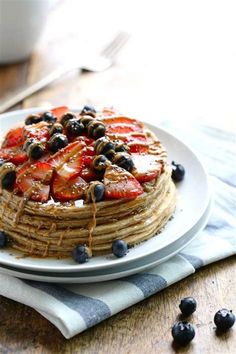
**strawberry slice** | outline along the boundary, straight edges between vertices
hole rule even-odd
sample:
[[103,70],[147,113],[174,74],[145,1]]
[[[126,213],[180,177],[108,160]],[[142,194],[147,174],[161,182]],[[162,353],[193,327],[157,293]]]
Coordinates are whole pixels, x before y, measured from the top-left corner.
[[131,153],[147,153],[148,151],[148,142],[146,137],[145,134],[139,133],[135,133],[127,136],[126,135],[125,142],[129,147],[130,154]]
[[59,201],[63,202],[80,199],[82,197],[87,186],[87,183],[79,176],[76,177],[68,181],[59,175],[55,174],[52,185],[52,192],[55,199]]
[[128,134],[134,132],[142,132],[143,130],[143,124],[134,119],[123,116],[113,116],[113,117],[101,119],[106,126],[106,133],[109,134]]
[[132,199],[138,196],[143,193],[142,187],[135,177],[124,169],[115,165],[111,165],[106,169],[104,177],[105,193],[105,197],[109,199],[118,199],[123,198]]
[[59,121],[62,116],[63,115],[70,110],[69,109],[67,106],[60,106],[58,107],[54,107],[56,108],[51,109],[52,114],[56,117],[57,117],[57,118]]
[[85,168],[84,166],[81,172],[80,175],[86,182],[88,182],[98,179],[94,170],[92,167],[85,166]]
[[73,141],[78,141],[83,142],[88,146],[93,145],[94,141],[95,140],[91,139],[84,135],[76,137]]
[[27,138],[34,138],[40,141],[41,142],[46,142],[49,140],[50,136],[47,122],[42,121],[36,124],[28,125],[27,124],[24,128],[24,136]]
[[22,152],[21,148],[16,146],[16,147],[0,149],[0,158],[6,161],[8,161],[13,163],[16,165],[22,164],[23,163],[28,160],[27,154],[23,151]]
[[53,172],[52,167],[47,163],[38,161],[33,164],[28,163],[22,166],[17,172],[16,184],[15,185],[20,192],[24,193],[32,200],[40,202],[45,202],[48,200],[50,191],[50,186],[47,184],[51,182]]
[[162,171],[163,166],[158,156],[149,154],[138,154],[134,153],[132,154],[132,158],[135,167],[132,172],[136,179],[140,182],[147,182],[152,180],[155,178],[159,177]]
[[86,146],[84,142],[78,141],[73,141],[75,142],[71,143],[65,147],[66,148],[60,150],[50,157],[47,161],[49,164],[57,170],[58,170],[67,162],[78,154],[82,152],[82,151],[85,147]]
[[13,147],[17,145],[21,145],[23,144],[25,139],[24,138],[23,131],[24,133],[24,128],[22,127],[17,127],[19,128],[11,129],[6,135],[4,141],[2,145],[2,147],[9,148],[9,147]]
[[58,169],[57,170],[58,175],[59,175],[65,179],[68,180],[79,175],[80,175],[80,173],[84,164],[84,150],[82,150],[78,152],[77,153],[75,156],[71,156],[67,162],[66,162]]

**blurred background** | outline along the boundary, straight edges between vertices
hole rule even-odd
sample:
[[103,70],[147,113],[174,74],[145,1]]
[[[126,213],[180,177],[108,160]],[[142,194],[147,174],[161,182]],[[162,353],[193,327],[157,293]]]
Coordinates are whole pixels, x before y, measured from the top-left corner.
[[[84,73],[80,75],[74,70],[53,84],[13,108],[53,105],[81,106],[86,103],[97,105],[112,105],[124,112],[154,123],[160,123],[166,120],[171,120],[186,125],[196,121],[222,128],[236,131],[236,1],[218,1],[200,0],[196,1],[114,0],[41,0],[48,7],[39,24],[41,34],[30,57],[18,63],[11,64],[5,63],[0,65],[0,103],[24,87],[33,83],[62,65],[71,63],[78,60],[86,53],[96,53],[120,30],[131,33],[131,38],[111,68],[102,73]],[[1,37],[4,33],[1,25],[4,16],[2,3],[16,0],[0,0],[0,59],[3,48]],[[18,11],[18,15],[11,13],[9,21],[17,22],[20,27],[26,23]],[[43,14],[37,16],[27,15],[34,21]],[[39,0],[25,0],[33,3]],[[34,14],[40,10],[32,10]]]

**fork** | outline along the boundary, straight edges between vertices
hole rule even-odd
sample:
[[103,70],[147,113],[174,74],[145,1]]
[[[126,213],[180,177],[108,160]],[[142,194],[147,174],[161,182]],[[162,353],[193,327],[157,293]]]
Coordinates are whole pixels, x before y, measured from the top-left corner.
[[64,75],[71,71],[76,69],[80,70],[80,72],[84,71],[95,72],[102,72],[111,67],[118,53],[123,47],[129,39],[129,34],[126,32],[119,32],[107,46],[102,50],[100,54],[94,56],[90,55],[84,59],[84,63],[80,64],[77,63],[61,67],[55,70],[48,75],[43,78],[7,100],[0,105],[0,113],[4,112],[16,104],[47,86]]

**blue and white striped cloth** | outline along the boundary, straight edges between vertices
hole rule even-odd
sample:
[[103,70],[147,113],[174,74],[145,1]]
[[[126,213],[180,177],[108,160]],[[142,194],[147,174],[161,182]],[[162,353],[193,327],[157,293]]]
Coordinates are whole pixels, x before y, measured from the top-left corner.
[[213,262],[235,254],[236,250],[236,147],[236,137],[232,134],[205,127],[198,127],[186,135],[183,130],[173,130],[200,154],[208,167],[215,193],[214,200],[214,206],[208,223],[205,229],[199,233],[198,237],[178,254],[164,263],[150,270],[118,280],[94,284],[51,284],[32,281],[25,281],[6,275],[0,274],[0,294],[4,296],[25,304],[33,308],[54,324],[66,338],[70,338],[88,328],[93,326],[109,317],[180,280],[193,273],[199,268]]

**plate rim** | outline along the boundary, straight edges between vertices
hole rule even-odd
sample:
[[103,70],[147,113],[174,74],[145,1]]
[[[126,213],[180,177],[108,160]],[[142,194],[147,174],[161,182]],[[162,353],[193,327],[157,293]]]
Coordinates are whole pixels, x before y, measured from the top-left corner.
[[[32,270],[57,272],[61,271],[66,272],[83,272],[101,269],[111,268],[130,263],[130,262],[139,260],[143,258],[156,252],[156,250],[152,250],[149,252],[144,254],[136,255],[135,257],[123,258],[118,259],[110,260],[105,259],[102,264],[94,264],[96,265],[86,263],[82,268],[80,264],[70,265],[51,266],[39,264],[24,264],[6,260],[0,262],[7,265],[22,269],[27,269]],[[193,155],[197,162],[203,173],[205,178],[205,182],[207,186],[207,194],[204,205],[202,208],[201,212],[194,221],[192,225],[180,235],[177,232],[174,239],[172,239],[170,243],[174,242],[179,238],[183,237],[185,233],[189,231],[201,218],[205,211],[209,203],[211,191],[209,180],[209,177],[207,173],[204,165],[195,152],[186,144],[177,137],[167,130],[144,121],[143,121],[147,127],[156,129],[175,140],[179,143]],[[36,107],[24,109],[17,110],[5,113],[0,115],[0,122],[5,119],[9,118],[16,115],[23,115],[32,113],[36,112],[40,112],[51,108],[47,106],[48,107]],[[168,243],[168,239],[163,239],[161,243],[161,248],[167,247]],[[71,110],[75,111],[79,111],[79,107],[70,107]],[[18,252],[11,248],[11,252],[15,252],[17,254]],[[104,255],[105,258],[109,255]],[[34,259],[37,261],[37,258]]]

